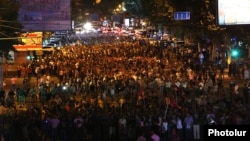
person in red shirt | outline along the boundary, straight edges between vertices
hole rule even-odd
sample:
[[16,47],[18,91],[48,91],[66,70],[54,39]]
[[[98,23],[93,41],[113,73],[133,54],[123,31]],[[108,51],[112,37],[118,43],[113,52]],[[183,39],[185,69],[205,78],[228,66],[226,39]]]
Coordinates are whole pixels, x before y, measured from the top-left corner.
[[16,91],[16,84],[17,78],[14,76],[10,79],[11,83],[11,89],[12,91]]

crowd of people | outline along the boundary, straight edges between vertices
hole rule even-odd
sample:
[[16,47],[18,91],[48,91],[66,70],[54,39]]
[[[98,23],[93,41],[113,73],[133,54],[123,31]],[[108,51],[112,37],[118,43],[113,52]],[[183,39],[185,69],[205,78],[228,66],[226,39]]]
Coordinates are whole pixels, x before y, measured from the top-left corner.
[[[151,45],[144,41],[113,36],[109,37],[97,36],[93,44],[86,44],[86,39],[81,39],[76,46],[63,47],[43,56],[39,56],[17,67],[18,73],[12,80],[23,79],[23,86],[18,86],[13,83],[9,92],[5,92],[4,89],[0,90],[1,100],[0,134],[5,141],[37,141],[41,140],[64,141],[101,141],[105,140],[112,141],[197,141],[202,140],[202,131],[203,125],[212,124],[234,124],[238,125],[250,123],[250,105],[249,101],[250,87],[247,77],[242,92],[235,86],[227,88],[223,84],[223,71],[218,72],[219,66],[209,62],[206,57],[201,63],[199,56],[199,52],[179,53],[177,49],[171,46],[163,47],[156,45]],[[16,106],[24,106],[27,97],[32,97],[32,102],[25,111],[15,109]],[[10,95],[17,98],[17,104],[8,102]],[[33,84],[28,81],[33,77],[37,78],[37,83]],[[3,108],[8,109],[7,112],[2,112]],[[248,69],[247,63],[244,69]]]

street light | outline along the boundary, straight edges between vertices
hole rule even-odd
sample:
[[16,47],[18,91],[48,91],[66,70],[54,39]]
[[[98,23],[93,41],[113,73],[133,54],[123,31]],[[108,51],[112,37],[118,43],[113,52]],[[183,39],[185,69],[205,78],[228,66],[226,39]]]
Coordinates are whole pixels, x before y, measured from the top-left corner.
[[231,52],[231,56],[235,58],[239,57],[239,53],[240,54],[238,49],[232,49]]
[[85,23],[84,26],[84,28],[86,32],[91,32],[89,31],[93,28],[92,27],[91,23]]

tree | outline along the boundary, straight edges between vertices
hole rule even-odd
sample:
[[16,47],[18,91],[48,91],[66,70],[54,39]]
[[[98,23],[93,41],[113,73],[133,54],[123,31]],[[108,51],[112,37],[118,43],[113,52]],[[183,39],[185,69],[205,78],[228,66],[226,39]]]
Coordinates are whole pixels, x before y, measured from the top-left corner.
[[180,11],[189,11],[191,14],[191,19],[187,21],[174,21],[175,25],[181,26],[183,28],[189,32],[186,33],[189,33],[189,37],[195,38],[193,40],[199,41],[200,42],[206,44],[212,40],[211,38],[217,39],[221,39],[222,38],[217,36],[224,36],[222,35],[226,33],[226,28],[218,26],[216,23],[216,0],[190,0],[186,1],[180,0],[168,0],[169,5],[170,5],[174,8],[175,12]]
[[142,12],[143,10],[142,4],[142,0],[126,0],[124,1],[126,10],[128,14],[137,16],[138,17],[142,17],[144,16],[144,12]]
[[90,0],[85,2],[84,0],[71,0],[71,9],[72,7],[71,14],[72,20],[76,23],[74,24],[78,24],[84,21],[85,20],[84,18],[85,12],[89,12],[88,11],[92,6],[92,2],[94,2]]
[[119,4],[121,4],[123,0],[111,0],[113,1],[107,0],[73,0],[71,1],[72,11],[72,21],[73,19],[76,23],[80,23],[86,20],[87,20],[85,16],[86,13],[90,14],[93,13],[97,13],[101,15],[109,16],[118,5]]
[[19,37],[20,33],[20,32],[22,29],[22,28],[21,24],[17,22],[18,12],[20,6],[18,2],[13,1],[9,0],[0,0],[0,50],[4,51],[8,51],[10,49],[14,50],[13,49],[13,44],[19,44],[20,42],[17,37]]
[[124,1],[122,0],[101,0],[100,3],[96,4],[98,3],[95,4],[96,9],[100,11],[101,12],[105,13],[109,12],[107,13],[112,13],[115,8]]
[[141,0],[142,10],[143,13],[145,17],[151,20],[153,20],[152,15],[154,15],[155,11],[155,9],[157,6],[156,7],[156,2],[153,0]]

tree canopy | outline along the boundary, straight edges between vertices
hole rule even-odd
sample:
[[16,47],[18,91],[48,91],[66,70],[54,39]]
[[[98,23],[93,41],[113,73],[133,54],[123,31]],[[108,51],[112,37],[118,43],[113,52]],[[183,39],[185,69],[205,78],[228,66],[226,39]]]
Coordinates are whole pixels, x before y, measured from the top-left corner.
[[5,51],[10,50],[8,49],[13,49],[12,45],[15,44],[19,43],[18,39],[16,38],[18,37],[22,27],[20,23],[17,22],[18,13],[19,7],[20,6],[17,2],[9,0],[0,0],[0,50]]
[[98,13],[104,15],[110,15],[113,11],[118,5],[119,4],[121,4],[123,0],[73,0],[71,1],[72,11],[72,20],[76,21],[77,22],[81,22],[85,20],[86,20],[86,16],[83,16],[87,13]]

